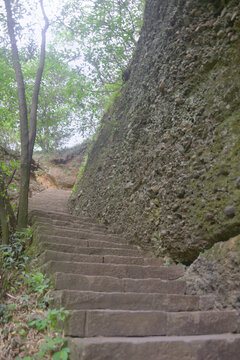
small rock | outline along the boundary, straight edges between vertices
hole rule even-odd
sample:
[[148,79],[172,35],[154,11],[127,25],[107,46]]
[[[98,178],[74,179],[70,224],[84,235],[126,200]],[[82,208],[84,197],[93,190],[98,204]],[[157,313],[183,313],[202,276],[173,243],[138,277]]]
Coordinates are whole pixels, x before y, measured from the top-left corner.
[[225,32],[223,30],[219,30],[221,31],[218,31],[217,36],[219,38],[223,38],[225,36]]
[[185,151],[184,147],[180,144],[178,144],[177,143],[176,148],[180,153],[184,153]]
[[240,176],[238,179],[237,177],[236,184],[236,188],[239,189],[240,189]]
[[156,194],[157,194],[159,190],[159,186],[157,185],[151,187],[151,191]]
[[227,165],[221,165],[219,171],[219,175],[228,176],[230,172],[230,171]]
[[183,199],[185,195],[185,191],[183,188],[182,191],[181,189],[177,195],[178,198]]
[[190,24],[190,18],[188,16],[184,16],[183,18],[183,22],[185,26],[189,26]]
[[131,189],[134,185],[132,182],[128,182],[125,186],[124,189],[127,190]]
[[231,20],[233,23],[236,19],[238,15],[238,12],[236,12],[232,15]]
[[210,213],[207,213],[205,218],[206,220],[207,221],[211,221],[211,223],[214,219],[214,214],[209,212]]
[[235,208],[232,206],[227,206],[224,211],[226,216],[229,217],[234,217],[235,215]]
[[165,84],[163,80],[160,84],[159,88],[162,95],[164,94],[165,90]]
[[227,8],[225,7],[222,11],[220,17],[221,17],[225,16],[227,12]]
[[154,202],[155,206],[159,207],[160,205],[160,203],[158,199],[154,199]]
[[172,209],[175,213],[179,208],[179,204],[175,204],[172,208]]
[[179,96],[176,100],[176,104],[179,105],[183,104],[184,103],[184,99],[180,97]]
[[193,14],[195,17],[200,17],[202,15],[202,11],[200,10],[195,10]]
[[231,38],[230,41],[233,42],[238,40],[239,39],[239,35],[238,34],[234,34]]

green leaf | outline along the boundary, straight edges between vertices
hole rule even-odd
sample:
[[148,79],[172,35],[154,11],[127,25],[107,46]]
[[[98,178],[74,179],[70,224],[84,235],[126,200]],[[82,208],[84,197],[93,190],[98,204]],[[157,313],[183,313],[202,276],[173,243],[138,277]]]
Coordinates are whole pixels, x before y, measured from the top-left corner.
[[70,349],[67,347],[64,348],[60,350],[62,351],[57,352],[54,354],[52,359],[55,360],[67,360],[68,358],[69,352],[70,354]]

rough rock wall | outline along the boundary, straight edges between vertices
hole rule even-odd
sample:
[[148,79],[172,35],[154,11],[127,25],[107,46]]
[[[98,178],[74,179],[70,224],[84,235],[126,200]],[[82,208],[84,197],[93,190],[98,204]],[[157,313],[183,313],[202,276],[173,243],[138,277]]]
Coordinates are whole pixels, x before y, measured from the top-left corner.
[[227,308],[235,308],[240,310],[240,280],[239,276],[240,262],[240,235],[225,242],[220,242],[216,244],[210,249],[201,254],[198,258],[190,267],[187,271],[185,278],[187,282],[187,294],[192,294],[205,295],[211,293],[215,295],[216,301],[215,300],[216,306],[220,309]]
[[167,255],[178,261],[189,263],[193,261],[203,249],[210,248],[215,242],[224,241],[240,233],[240,65],[240,7],[239,0],[224,1],[220,0],[147,0],[143,27],[136,52],[128,69],[129,79],[124,86],[120,95],[104,117],[98,138],[90,152],[84,174],[78,182],[72,203],[76,213],[87,214],[111,225],[116,232],[124,232],[135,242],[154,249],[155,254]]

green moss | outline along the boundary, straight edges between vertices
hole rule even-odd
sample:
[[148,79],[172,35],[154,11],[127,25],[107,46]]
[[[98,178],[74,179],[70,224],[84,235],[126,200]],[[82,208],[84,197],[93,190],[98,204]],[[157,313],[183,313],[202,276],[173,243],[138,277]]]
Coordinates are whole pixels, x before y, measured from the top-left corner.
[[[209,168],[206,172],[204,180],[194,179],[191,184],[193,192],[197,194],[202,191],[203,196],[196,196],[195,203],[191,210],[191,215],[195,224],[199,224],[199,234],[202,234],[203,240],[206,239],[206,246],[210,246],[217,241],[223,241],[228,239],[233,236],[237,235],[240,230],[240,204],[237,200],[240,196],[240,190],[236,188],[235,181],[240,175],[239,161],[240,147],[240,109],[231,116],[225,119],[216,129],[216,133],[213,145],[205,150],[201,156],[203,158],[208,159]],[[232,219],[226,217],[224,210],[229,204],[233,204],[236,209],[236,216]],[[206,218],[207,213],[214,214],[214,220],[209,222]],[[205,201],[205,206],[202,205],[203,198]]]

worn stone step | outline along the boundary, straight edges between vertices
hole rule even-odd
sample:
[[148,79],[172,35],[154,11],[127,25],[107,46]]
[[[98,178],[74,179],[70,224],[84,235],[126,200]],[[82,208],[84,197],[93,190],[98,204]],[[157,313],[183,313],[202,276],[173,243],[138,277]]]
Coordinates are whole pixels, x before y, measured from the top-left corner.
[[46,263],[51,260],[56,261],[78,262],[97,263],[104,263],[104,256],[98,255],[88,255],[84,254],[68,253],[57,251],[50,250],[46,250],[41,254],[40,259],[40,261],[42,264]]
[[61,290],[57,290],[52,293],[54,301],[54,306],[61,307],[71,310],[107,309],[116,310],[153,310],[177,312],[180,311],[196,311],[201,310],[201,304],[199,296],[183,295],[161,294],[151,293],[153,294],[139,293],[123,293],[115,292],[109,293],[85,291]]
[[141,257],[123,257],[117,256],[105,255],[104,258],[104,263],[123,264],[123,263],[135,265],[152,266],[161,266],[165,264],[165,260],[162,258]]
[[38,237],[39,241],[46,242],[50,242],[62,244],[75,245],[73,246],[87,247],[114,248],[125,249],[129,249],[133,250],[137,248],[133,246],[125,244],[120,244],[115,242],[99,240],[95,239],[83,239],[69,238],[65,236],[59,236],[39,232],[40,235]]
[[47,272],[53,273],[58,272],[62,272],[75,274],[90,275],[95,275],[110,276],[120,278],[127,278],[140,279],[155,278],[165,280],[175,280],[183,276],[185,268],[184,266],[178,266],[174,265],[170,266],[157,266],[159,267],[149,266],[130,265],[120,264],[115,265],[113,264],[83,263],[78,262],[56,261],[51,261],[45,264]]
[[[118,237],[100,233],[88,231],[81,231],[69,230],[68,228],[54,227],[48,227],[44,225],[40,224],[41,225],[37,225],[36,231],[41,234],[44,234],[53,236],[57,236],[66,237],[70,239],[89,239],[101,241],[105,241],[112,242],[112,243],[125,245],[127,244],[124,238],[118,238]],[[132,246],[134,245],[129,245]]]
[[136,256],[140,254],[141,254],[139,250],[128,249],[122,248],[109,248],[97,247],[79,246],[67,244],[62,243],[64,244],[59,243],[49,242],[49,239],[48,239],[44,241],[41,241],[39,245],[41,250],[47,249],[51,250],[64,252],[69,253],[83,254],[94,255],[106,255],[127,256]]
[[[69,230],[78,231],[85,231],[102,235],[108,235],[110,234],[108,230],[93,224],[86,223],[82,224],[76,224],[72,223],[72,224],[68,221],[62,221],[49,219],[37,218],[33,223],[34,227],[40,226],[44,226],[50,228],[55,228],[59,229],[64,228],[64,229],[68,228]],[[113,237],[118,237],[114,234],[111,234]]]
[[87,231],[80,231],[70,230],[67,228],[56,227],[52,227],[44,225],[38,225],[37,228],[37,232],[43,234],[48,234],[52,236],[57,236],[66,237],[70,239],[91,239],[113,242],[117,244],[121,244],[126,245],[126,242],[124,238],[119,238],[109,235],[98,233]]
[[[43,263],[47,262],[51,260],[57,261],[78,262],[99,263],[112,264],[127,264],[131,265],[152,266],[159,266],[163,265],[164,260],[162,259],[157,259],[138,257],[123,256],[103,255],[88,255],[72,253],[61,252],[59,251],[45,250],[41,257]],[[160,260],[156,262],[155,260]]]
[[218,335],[183,336],[169,337],[134,337],[126,338],[122,337],[112,338],[103,338],[103,337],[79,339],[80,338],[73,338],[69,340],[69,345],[71,352],[71,360],[147,360],[225,360],[239,360],[240,339],[240,335],[236,334],[222,334]]
[[65,333],[67,336],[82,337],[89,337],[102,336],[106,337],[129,336],[169,336],[202,335],[212,334],[233,333],[238,331],[238,316],[236,311],[230,311],[222,312],[218,311],[198,312],[184,312],[180,313],[159,311],[142,311],[96,310],[78,311],[74,310],[65,326]]
[[74,221],[77,223],[89,223],[100,226],[101,227],[106,228],[106,226],[98,223],[96,220],[91,218],[78,216],[74,216],[66,212],[56,212],[40,210],[31,210],[29,214],[29,220],[31,221],[32,218],[35,217],[39,218],[40,217],[53,219],[58,220],[64,220]]
[[131,292],[150,293],[173,294],[184,294],[186,289],[186,285],[185,281],[181,280],[172,280],[146,279],[120,279],[115,277],[109,276],[92,276],[68,273],[57,272],[54,277],[55,281],[55,289],[58,290],[66,289],[73,290],[89,291],[98,292]]
[[99,231],[104,233],[108,231],[107,227],[105,225],[89,222],[83,221],[85,222],[81,222],[74,220],[69,219],[67,220],[60,220],[47,217],[43,216],[35,216],[33,217],[32,218],[32,223],[34,224],[39,223],[43,223],[47,225],[62,227],[68,227],[74,229],[79,229],[92,230]]

